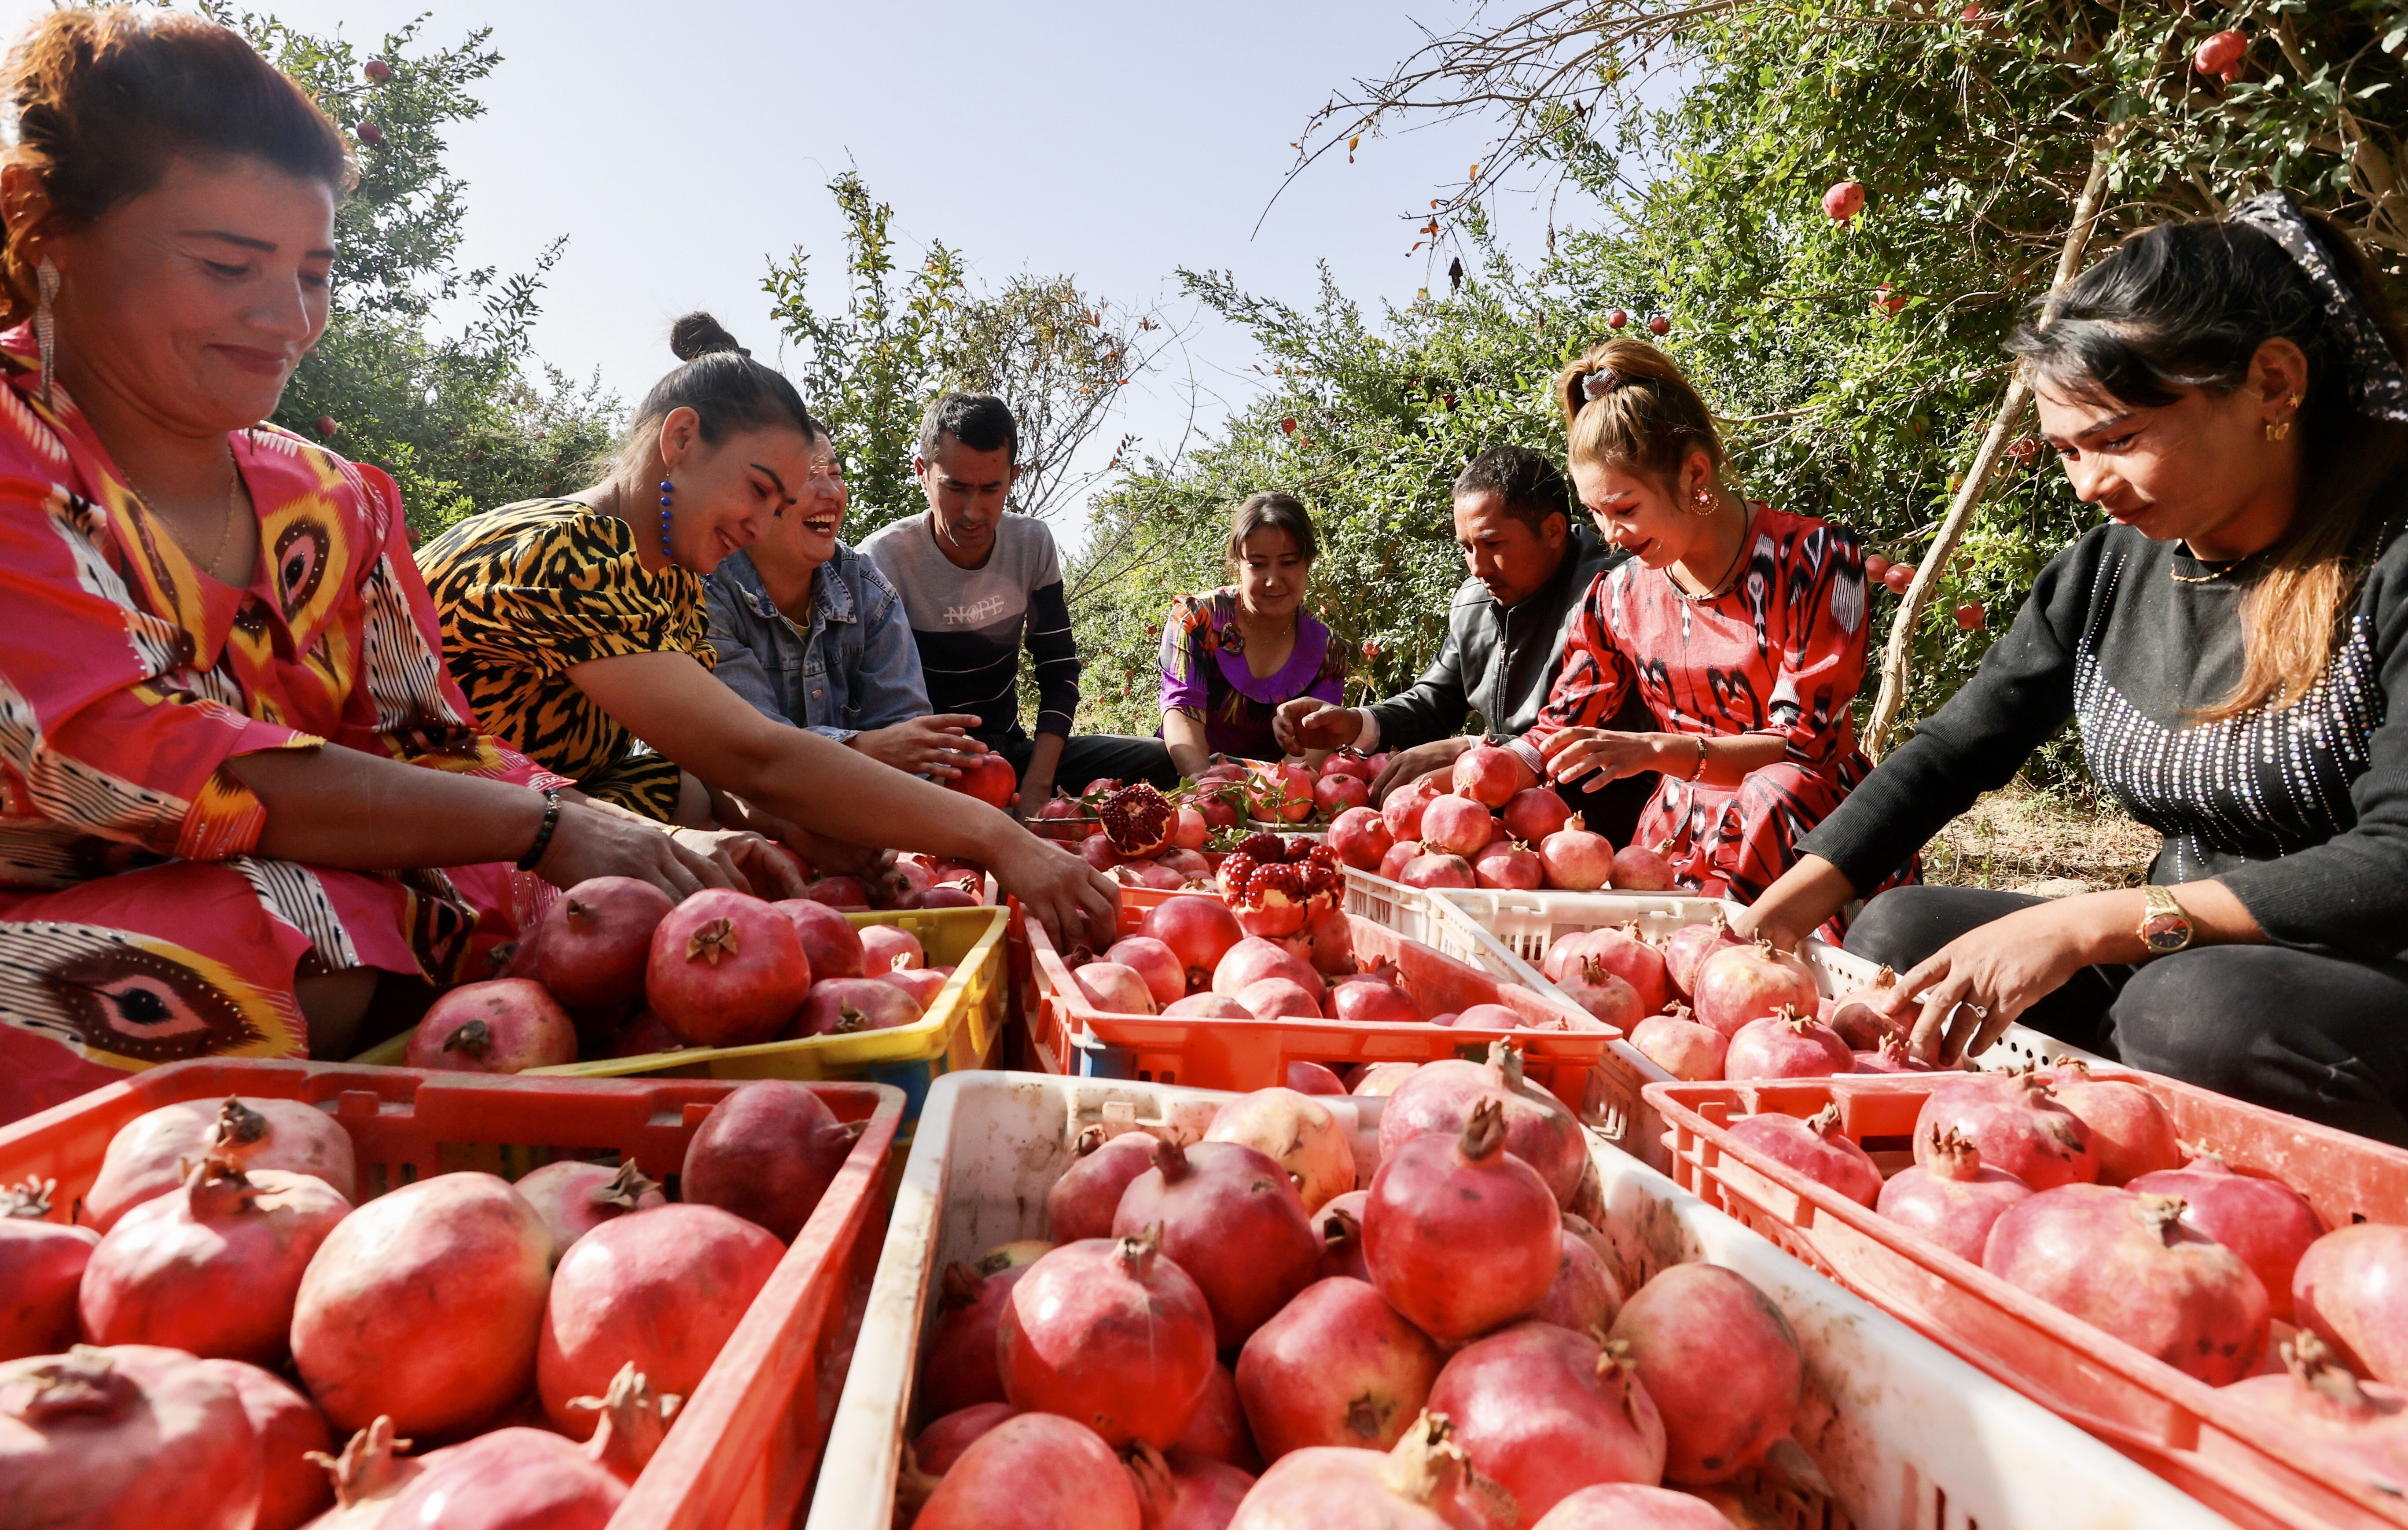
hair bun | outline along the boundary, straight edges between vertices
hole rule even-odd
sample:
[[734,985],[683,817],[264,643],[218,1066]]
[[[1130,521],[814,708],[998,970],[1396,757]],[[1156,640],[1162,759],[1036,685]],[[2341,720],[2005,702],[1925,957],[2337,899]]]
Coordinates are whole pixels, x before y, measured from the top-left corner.
[[720,352],[731,352],[745,356],[751,355],[714,318],[706,312],[695,311],[680,317],[673,322],[670,333],[670,348],[680,361],[692,361],[705,355]]

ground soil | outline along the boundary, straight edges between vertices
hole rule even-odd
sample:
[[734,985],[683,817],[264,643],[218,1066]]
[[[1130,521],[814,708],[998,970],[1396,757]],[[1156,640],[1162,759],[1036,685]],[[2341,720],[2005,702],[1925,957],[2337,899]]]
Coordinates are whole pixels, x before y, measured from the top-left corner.
[[2058,894],[2141,885],[2160,842],[2158,836],[2090,791],[2042,791],[2020,781],[1983,797],[1973,808],[1950,822],[1923,851],[1923,874],[1933,884],[1996,888]]

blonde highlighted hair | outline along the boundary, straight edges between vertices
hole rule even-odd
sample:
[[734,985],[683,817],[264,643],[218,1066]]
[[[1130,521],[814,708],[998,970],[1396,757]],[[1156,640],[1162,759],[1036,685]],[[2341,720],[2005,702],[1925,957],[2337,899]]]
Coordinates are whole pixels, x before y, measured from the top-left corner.
[[1727,461],[1710,409],[1674,362],[1657,348],[1636,338],[1614,338],[1594,346],[1557,373],[1555,395],[1565,415],[1569,462],[1633,468],[1666,481],[1673,480],[1693,452],[1703,451],[1718,475]]

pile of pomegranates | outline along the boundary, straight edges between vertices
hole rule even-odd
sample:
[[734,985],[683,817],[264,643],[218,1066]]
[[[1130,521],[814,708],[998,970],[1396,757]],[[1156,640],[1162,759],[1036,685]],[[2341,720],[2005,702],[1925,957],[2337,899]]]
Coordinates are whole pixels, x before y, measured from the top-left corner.
[[12,1524],[154,1524],[244,1530],[472,1523],[483,1530],[601,1530],[850,1154],[854,1136],[806,1085],[764,1080],[730,1090],[689,1138],[677,1202],[634,1166],[563,1158],[510,1182],[482,1171],[439,1172],[361,1199],[351,1139],[335,1116],[301,1102],[250,1098],[154,1110],[120,1128],[80,1210],[106,1229],[55,1222],[54,1185],[26,1181],[0,1199],[0,1518]]
[[1626,1293],[1585,1138],[1567,1109],[1520,1080],[1516,1053],[1500,1042],[1488,1061],[1425,1064],[1389,1080],[1375,1136],[1349,1137],[1328,1099],[1278,1087],[1227,1098],[1197,1140],[1087,1126],[1044,1203],[1051,1242],[1008,1244],[944,1272],[944,1301],[923,1352],[896,1523],[921,1526],[1298,1527],[1480,1529],[1541,1523],[1558,1504],[1611,1484],[1637,1494],[1631,1509],[1709,1507],[1682,1489],[1725,1483],[1758,1464],[1789,1432],[1804,1391],[1799,1342],[1776,1306],[1744,1279],[1717,1265],[1678,1265]]

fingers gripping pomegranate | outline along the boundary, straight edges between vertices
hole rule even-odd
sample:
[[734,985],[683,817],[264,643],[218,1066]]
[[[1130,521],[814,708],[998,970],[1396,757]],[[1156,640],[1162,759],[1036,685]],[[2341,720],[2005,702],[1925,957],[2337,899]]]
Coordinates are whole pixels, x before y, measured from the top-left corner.
[[2292,1290],[2295,1317],[2301,1325],[2314,1330],[2351,1368],[2395,1386],[2408,1387],[2408,1228],[2370,1223],[2338,1229],[2320,1237],[2302,1253],[2294,1273]]
[[312,1457],[322,1459],[334,1443],[327,1422],[309,1400],[271,1372],[242,1361],[205,1358],[199,1367],[233,1386],[260,1445],[263,1466],[263,1494],[251,1530],[297,1530],[335,1502],[327,1473]]
[[235,1385],[186,1353],[155,1346],[76,1346],[66,1353],[0,1363],[0,1497],[12,1525],[56,1527],[177,1526],[180,1530],[251,1530],[263,1499],[263,1453]]
[[1198,1283],[1163,1251],[1160,1230],[1151,1225],[1135,1236],[1077,1242],[1058,1248],[1031,1265],[1004,1303],[998,1336],[998,1364],[1007,1398],[1017,1408],[1076,1419],[1115,1449],[1140,1439],[1161,1450],[1176,1441],[1198,1404],[1215,1365],[1212,1315]]
[[1774,1110],[1761,1111],[1733,1123],[1729,1129],[1734,1138],[1862,1205],[1872,1207],[1883,1187],[1881,1172],[1861,1147],[1841,1131],[1839,1108],[1828,1105],[1807,1121]]
[[[537,1211],[561,1251],[602,1223],[634,1210],[666,1203],[658,1184],[642,1174],[631,1160],[612,1167],[571,1158],[542,1165],[513,1182],[513,1187]],[[691,1180],[685,1193],[692,1197]]]
[[1113,1214],[1128,1183],[1154,1166],[1154,1138],[1143,1132],[1130,1132],[1107,1139],[1101,1126],[1083,1127],[1073,1148],[1079,1157],[1049,1191],[1046,1203],[1048,1235],[1058,1244],[1110,1237]]
[[652,1011],[690,1043],[716,1047],[752,1044],[771,1039],[801,1005],[813,978],[794,922],[767,902],[726,889],[709,889],[687,897],[654,930],[647,968],[646,994]]
[[1271,1465],[1241,1503],[1227,1530],[1468,1530],[1514,1523],[1515,1514],[1502,1489],[1477,1474],[1462,1451],[1452,1442],[1450,1423],[1425,1411],[1388,1453],[1348,1447],[1311,1447],[1292,1451]]
[[1817,994],[1811,971],[1797,957],[1776,952],[1768,941],[1753,945],[1716,951],[1706,957],[1697,970],[1693,1002],[1698,1021],[1734,1037],[1740,1029],[1751,1022],[1778,1015],[1785,1008],[1809,1016],[1817,1012]]
[[1670,1265],[1630,1295],[1608,1337],[1627,1344],[1641,1382],[1661,1413],[1666,1437],[1665,1479],[1698,1486],[1725,1480],[1753,1466],[1792,1426],[1802,1396],[1803,1372],[1797,1340],[1784,1315],[1760,1290],[1733,1271],[1705,1263]]
[[913,1530],[1055,1530],[1074,1524],[1083,1530],[1141,1530],[1140,1507],[1130,1473],[1096,1432],[1068,1418],[1044,1413],[1024,1413],[997,1424],[968,1445],[911,1523]]
[[[858,1130],[840,1123],[817,1094],[801,1083],[762,1079],[741,1085],[717,1103],[690,1140],[681,1171],[681,1194],[684,1202],[715,1207],[764,1228],[782,1243],[792,1243],[848,1159]],[[653,1372],[654,1383],[675,1392]]]
[[1338,1276],[1309,1286],[1246,1341],[1236,1370],[1238,1392],[1254,1438],[1267,1462],[1312,1446],[1340,1446],[1384,1451],[1397,1444],[1424,1407],[1442,1364],[1437,1346],[1362,1280]]
[[1668,1445],[1663,1421],[1620,1345],[1602,1347],[1592,1337],[1542,1323],[1523,1323],[1469,1345],[1449,1360],[1430,1392],[1430,1408],[1455,1424],[1455,1437],[1476,1469],[1510,1491],[1525,1517],[1540,1516],[1579,1488],[1610,1481],[1654,1485],[1662,1480]]
[[210,1157],[194,1165],[182,1192],[146,1202],[122,1218],[93,1251],[80,1281],[79,1312],[85,1334],[101,1344],[143,1343],[270,1366],[281,1362],[305,1270],[327,1236],[351,1209],[348,1202],[316,1178],[265,1168],[250,1176],[227,1159]]
[[997,1357],[997,1335],[1010,1291],[1033,1265],[1013,1265],[982,1277],[968,1264],[949,1265],[941,1278],[940,1312],[921,1367],[919,1388],[927,1414],[950,1413],[978,1403],[1006,1400]]
[[2259,1279],[2269,1296],[2271,1316],[2281,1322],[2294,1322],[2293,1280],[2300,1260],[2325,1230],[2315,1212],[2297,1192],[2277,1180],[2233,1173],[2218,1156],[2203,1155],[2180,1168],[2147,1174],[2130,1180],[2126,1187],[2136,1194],[2173,1195],[2184,1200],[2181,1221],[2239,1254]]
[[1340,1194],[1354,1191],[1356,1179],[1354,1156],[1345,1130],[1330,1108],[1312,1097],[1283,1087],[1271,1086],[1237,1096],[1218,1108],[1205,1134],[1205,1140],[1240,1143],[1263,1152],[1287,1172],[1309,1213]]
[[611,876],[586,879],[568,889],[545,915],[537,934],[533,977],[586,1033],[614,1030],[641,997],[652,935],[674,906],[667,894],[652,884],[634,878]]
[[1154,1165],[1129,1183],[1114,1214],[1113,1236],[1125,1240],[1159,1224],[1162,1251],[1200,1287],[1211,1312],[1216,1345],[1235,1348],[1315,1278],[1320,1251],[1301,1200],[1280,1165],[1256,1150],[1235,1142],[1200,1142],[1186,1150],[1164,1140],[1154,1150]]
[[229,1098],[220,1105],[194,1102],[167,1106],[138,1116],[113,1135],[95,1182],[84,1197],[83,1219],[102,1235],[132,1206],[182,1186],[192,1163],[210,1153],[232,1160],[244,1168],[270,1168],[316,1176],[349,1201],[356,1197],[354,1153],[349,1133],[326,1112],[300,1100]]
[[28,1180],[0,1193],[0,1361],[63,1352],[77,1337],[79,1285],[99,1236],[89,1228],[70,1226],[47,1220],[55,1181]]
[[1972,1264],[1981,1265],[1991,1227],[2008,1210],[2034,1193],[2015,1176],[1984,1164],[1974,1144],[1952,1127],[1943,1134],[1917,1164],[1900,1171],[1882,1186],[1874,1205],[1878,1212],[1931,1239]]
[[2046,1084],[2036,1077],[1980,1075],[1953,1080],[1932,1091],[1919,1111],[1914,1128],[1916,1160],[1922,1162],[1931,1144],[1952,1128],[1974,1144],[1985,1163],[2014,1175],[2037,1192],[2097,1179],[2097,1161],[2086,1126],[2056,1100]]
[[1493,1097],[1473,1103],[1459,1136],[1423,1132],[1388,1150],[1370,1187],[1365,1212],[1365,1257],[1377,1291],[1409,1321],[1441,1342],[1469,1338],[1524,1316],[1538,1307],[1553,1285],[1561,1262],[1561,1214],[1555,1195],[1533,1168],[1505,1150],[1507,1133],[1502,1104]]

